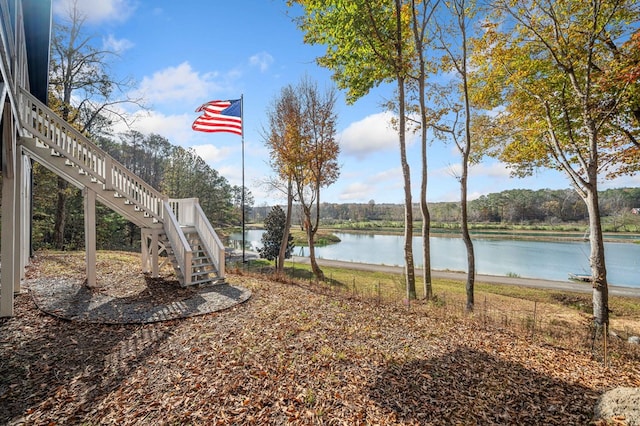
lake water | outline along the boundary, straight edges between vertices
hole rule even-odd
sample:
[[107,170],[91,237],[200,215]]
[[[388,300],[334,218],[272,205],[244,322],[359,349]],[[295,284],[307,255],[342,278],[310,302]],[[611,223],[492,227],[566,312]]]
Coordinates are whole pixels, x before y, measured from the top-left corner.
[[[477,274],[504,275],[515,274],[522,277],[566,281],[569,273],[590,274],[589,261],[589,242],[556,242],[474,238]],[[341,239],[340,243],[322,247],[316,247],[316,254],[318,258],[386,265],[404,265],[404,237],[400,235],[389,235],[350,233],[334,233]],[[606,242],[605,249],[609,284],[630,287],[640,287],[640,244]],[[438,237],[431,237],[431,260],[433,269],[440,270],[466,271],[466,252],[462,238]],[[254,250],[262,246],[261,239],[263,230],[247,230],[246,235],[247,248]],[[422,266],[422,245],[421,238],[417,236],[412,240],[416,267]],[[295,247],[293,255],[308,255],[308,248]],[[234,240],[241,241],[241,233],[230,236]]]

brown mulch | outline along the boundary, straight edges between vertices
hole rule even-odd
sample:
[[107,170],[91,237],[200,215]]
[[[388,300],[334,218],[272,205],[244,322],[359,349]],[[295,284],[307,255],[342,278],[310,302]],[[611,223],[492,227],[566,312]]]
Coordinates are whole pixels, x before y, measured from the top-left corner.
[[[245,288],[224,283],[191,288],[180,288],[176,281],[165,281],[144,276],[148,286],[146,291],[129,297],[119,297],[86,287],[82,279],[75,279],[52,277],[31,280],[26,284],[38,308],[47,313],[70,320],[106,324],[140,324],[177,319],[206,314],[226,309],[250,299],[251,292]],[[174,296],[170,297],[173,291]]]
[[202,315],[226,309],[250,299],[251,292],[243,287],[226,283],[217,283],[184,288],[180,286],[169,266],[162,268],[160,277],[155,278],[143,273],[138,265],[132,265],[140,259],[137,254],[122,252],[100,252],[97,267],[100,273],[96,288],[86,287],[84,256],[80,253],[48,253],[44,252],[35,257],[25,285],[39,309],[54,316],[70,320],[106,324],[120,324],[149,323]]
[[[640,387],[639,353],[614,358],[607,367],[587,350],[535,342],[499,326],[484,325],[470,318],[435,307],[414,305],[410,310],[400,306],[381,305],[320,292],[313,284],[301,285],[284,284],[253,276],[229,275],[230,284],[248,288],[254,295],[245,303],[211,314],[148,324],[99,324],[64,320],[39,311],[28,293],[16,297],[16,317],[0,320],[0,424],[125,424],[129,425],[168,424],[463,424],[507,424],[574,425],[591,423],[596,399],[603,391],[619,386]],[[32,272],[39,279],[44,274]]]

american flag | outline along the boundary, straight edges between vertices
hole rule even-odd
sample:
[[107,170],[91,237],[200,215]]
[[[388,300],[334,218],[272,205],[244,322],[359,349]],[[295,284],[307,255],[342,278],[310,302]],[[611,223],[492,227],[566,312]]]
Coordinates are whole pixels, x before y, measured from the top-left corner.
[[195,112],[202,112],[202,115],[195,120],[192,125],[193,130],[205,132],[230,132],[238,135],[242,135],[242,106],[241,99],[233,100],[218,100],[207,102],[199,107]]

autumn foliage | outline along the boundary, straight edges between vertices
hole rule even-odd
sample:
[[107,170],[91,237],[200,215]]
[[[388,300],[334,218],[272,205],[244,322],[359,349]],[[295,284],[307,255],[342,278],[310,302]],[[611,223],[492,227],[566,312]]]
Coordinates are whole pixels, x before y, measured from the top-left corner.
[[[617,386],[640,386],[639,351],[622,354],[616,346],[610,349],[616,354],[606,366],[583,344],[569,344],[559,335],[552,340],[536,339],[498,323],[484,323],[457,310],[444,309],[436,304],[404,306],[382,304],[322,291],[315,285],[277,283],[258,276],[230,274],[229,281],[251,289],[253,295],[250,301],[229,310],[203,316],[144,325],[100,325],[61,320],[38,311],[28,293],[17,296],[16,317],[0,321],[0,423],[39,425],[64,424],[116,424],[137,425],[160,424],[501,424],[589,424],[596,398],[604,391]],[[82,275],[82,256],[41,256],[28,277]],[[154,288],[136,287],[140,276],[119,270],[126,264],[116,260],[104,265],[108,270],[118,265],[109,287],[122,293],[127,288],[153,294]],[[573,330],[578,343],[585,335],[583,327]]]

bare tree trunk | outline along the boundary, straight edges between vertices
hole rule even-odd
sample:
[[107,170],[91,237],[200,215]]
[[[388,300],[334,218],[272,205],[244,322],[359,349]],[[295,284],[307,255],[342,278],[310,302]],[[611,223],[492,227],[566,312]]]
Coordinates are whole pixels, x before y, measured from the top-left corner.
[[313,273],[318,280],[322,281],[326,280],[324,274],[317,262],[315,255],[315,245],[314,238],[316,229],[312,226],[310,217],[311,215],[310,209],[305,209],[304,213],[305,215],[305,228],[307,236],[307,240],[309,248],[309,255],[311,268]]
[[284,264],[287,250],[291,224],[292,207],[293,199],[292,185],[292,181],[291,177],[288,178],[287,193],[287,205],[285,225],[284,230],[276,266],[276,275],[282,275],[284,268]]
[[[401,161],[404,180],[404,192],[405,196],[404,215],[404,249],[405,265],[406,295],[408,300],[416,300],[415,277],[415,271],[413,255],[413,220],[412,201],[410,177],[410,169],[407,161],[404,131],[404,125],[401,125],[400,138]],[[404,122],[404,108],[401,108],[400,117],[400,121]],[[404,102],[404,95],[402,95],[400,102],[401,106]]]
[[465,157],[462,165],[463,169],[460,181],[461,189],[461,228],[463,241],[465,245],[467,254],[467,279],[465,288],[466,292],[466,311],[471,313],[474,309],[474,294],[475,272],[475,261],[474,248],[468,227],[467,191],[468,163],[468,157]]
[[424,298],[430,301],[433,297],[431,269],[430,254],[430,215],[426,195],[427,182],[426,171],[426,158],[424,158],[425,162],[423,164],[423,176],[421,194],[422,229],[423,255],[423,276]]
[[590,262],[592,277],[593,293],[592,298],[594,322],[598,329],[609,324],[608,291],[608,285],[605,258],[604,243],[599,210],[599,203],[597,191],[597,180],[593,180],[591,185],[586,188],[586,197],[585,201],[589,215],[590,245]]
[[425,299],[429,301],[433,297],[430,254],[430,214],[427,201],[427,189],[428,175],[427,170],[428,166],[427,161],[427,131],[428,127],[425,89],[426,69],[424,53],[425,47],[425,35],[427,22],[431,20],[432,15],[436,9],[435,5],[432,6],[430,11],[427,15],[427,6],[428,2],[421,4],[423,12],[421,22],[416,9],[416,0],[411,0],[412,22],[412,27],[416,52],[419,66],[418,81],[419,102],[421,117],[421,151],[422,163],[421,174],[422,178],[421,185],[421,196],[420,203],[422,219],[423,270],[423,290]]
[[64,248],[64,239],[66,220],[67,213],[66,210],[66,206],[68,183],[62,178],[57,176],[57,197],[54,228],[53,244],[56,249],[61,250]]
[[427,164],[427,139],[426,135],[427,123],[425,112],[424,85],[424,79],[420,80],[420,100],[422,115],[421,123],[422,127],[421,144],[422,142],[422,166],[421,171],[422,175],[421,186],[421,198],[420,203],[422,218],[422,234],[423,256],[423,284],[424,298],[430,301],[433,297],[431,269],[430,254],[430,213],[428,208],[427,195],[427,185],[428,181]]
[[423,256],[423,284],[424,298],[430,301],[433,297],[430,255],[430,214],[427,199],[427,186],[428,182],[427,163],[427,122],[426,111],[425,88],[425,68],[424,61],[420,55],[420,67],[421,69],[419,83],[419,96],[421,115],[421,154],[422,160],[421,173],[422,177],[421,182],[420,203],[422,219],[422,234]]

